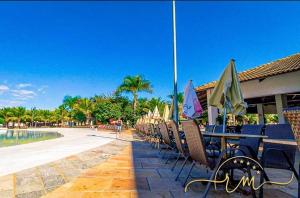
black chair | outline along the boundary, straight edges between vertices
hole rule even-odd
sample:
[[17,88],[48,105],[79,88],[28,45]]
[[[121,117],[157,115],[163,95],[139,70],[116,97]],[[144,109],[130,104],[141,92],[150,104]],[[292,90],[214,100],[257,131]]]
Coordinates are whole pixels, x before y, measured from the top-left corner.
[[[210,139],[209,143],[206,142],[207,140],[205,136],[204,139],[205,137],[205,143],[208,149],[212,151],[214,153],[215,153],[219,154],[221,149],[221,139],[217,137],[210,137]],[[212,131],[210,132],[215,133],[223,133],[223,125],[214,125],[214,127]]]
[[[264,168],[268,168],[283,169],[292,171],[297,179],[299,184],[299,176],[294,167],[296,150],[297,150],[297,146],[291,145],[279,144],[273,143],[269,143],[265,142],[263,147],[263,151],[261,159],[261,164]],[[267,125],[265,129],[265,135],[268,136],[268,139],[278,139],[282,140],[287,139],[294,139],[294,136],[291,128],[289,124],[279,124],[277,125]],[[263,188],[264,187],[260,188],[260,197],[263,197]],[[264,174],[261,174],[261,178],[260,182],[263,183],[264,181]],[[299,188],[298,190],[298,197],[299,195]]]
[[[238,146],[240,151],[236,154],[241,154],[252,158],[256,160],[257,160],[258,153],[260,144],[261,142],[261,138],[242,138],[244,139],[240,139]],[[264,125],[243,125],[243,126],[241,129],[241,134],[260,135],[262,134],[262,132]]]

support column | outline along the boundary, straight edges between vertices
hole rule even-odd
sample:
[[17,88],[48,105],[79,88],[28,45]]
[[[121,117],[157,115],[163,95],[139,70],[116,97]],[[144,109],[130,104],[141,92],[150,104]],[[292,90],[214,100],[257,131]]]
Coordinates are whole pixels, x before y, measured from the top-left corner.
[[286,108],[287,106],[287,99],[286,95],[282,94],[277,94],[276,96],[275,94],[276,108],[277,111],[279,124],[283,124],[287,123],[287,122],[284,116],[283,115],[283,108]]
[[[209,125],[215,125],[216,123],[216,119],[218,116],[218,109],[216,107],[208,106],[208,119]],[[207,90],[207,103],[208,101],[210,96],[212,92],[212,90]]]
[[264,117],[263,104],[257,104],[258,119],[258,124],[262,124],[261,125],[265,124],[264,121]]

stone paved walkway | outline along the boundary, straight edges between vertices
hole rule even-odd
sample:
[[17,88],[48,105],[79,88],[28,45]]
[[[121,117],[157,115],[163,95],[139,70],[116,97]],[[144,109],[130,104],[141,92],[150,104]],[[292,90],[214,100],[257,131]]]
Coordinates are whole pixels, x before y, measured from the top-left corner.
[[[0,197],[24,197],[33,198],[37,197],[50,198],[76,198],[127,197],[167,197],[175,198],[180,197],[200,197],[205,186],[201,185],[196,185],[187,193],[183,193],[182,178],[176,183],[174,179],[178,170],[170,171],[171,163],[166,165],[164,160],[160,158],[157,150],[151,148],[150,144],[140,141],[133,141],[132,133],[125,133],[121,138],[126,140],[117,140],[101,147],[48,164],[32,169],[26,170],[16,174],[0,178]],[[287,187],[274,189],[269,189],[265,190],[265,197],[279,198],[284,197],[293,197],[297,191],[297,183],[295,181]],[[221,190],[216,191],[212,189],[208,197],[245,197],[238,193],[228,194]],[[206,171],[196,171],[195,174],[205,175]],[[287,177],[286,173],[280,172],[280,177]],[[182,175],[186,175],[186,169]],[[277,172],[272,175],[278,176]]]

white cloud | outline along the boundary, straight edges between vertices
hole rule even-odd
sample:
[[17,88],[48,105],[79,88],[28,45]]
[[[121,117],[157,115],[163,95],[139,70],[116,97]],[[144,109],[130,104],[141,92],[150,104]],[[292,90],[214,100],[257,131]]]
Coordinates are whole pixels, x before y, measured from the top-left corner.
[[33,85],[29,83],[19,83],[21,84],[17,84],[16,87],[20,89],[23,88],[29,87]]
[[1,94],[9,90],[9,87],[5,85],[0,85],[0,94]]
[[49,87],[46,85],[44,85],[42,86],[36,90],[39,90],[37,91],[42,93],[43,93],[43,94],[47,92],[45,90]]
[[18,90],[11,90],[13,96],[20,100],[25,100],[30,99],[37,95],[34,91],[22,89]]
[[25,103],[23,102],[25,101],[13,100],[0,99],[0,108],[5,107],[9,107],[20,106]]

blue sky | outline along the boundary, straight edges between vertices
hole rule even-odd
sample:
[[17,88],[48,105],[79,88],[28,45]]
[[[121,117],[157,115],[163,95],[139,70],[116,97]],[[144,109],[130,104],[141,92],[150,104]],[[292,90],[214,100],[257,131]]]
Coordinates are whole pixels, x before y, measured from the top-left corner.
[[[98,2],[0,2],[0,106],[9,106],[22,105],[29,108],[35,106],[39,108],[53,108],[59,105],[65,95],[78,95],[89,97],[98,94],[111,94],[119,84],[124,76],[142,74],[153,83],[154,91],[153,96],[160,96],[164,98],[172,92],[172,2],[140,2],[136,1],[126,2]],[[231,58],[236,59],[236,68],[240,71],[299,52],[300,52],[300,2],[206,2],[198,1],[186,2],[178,1],[177,6],[177,35],[179,88],[181,92],[189,79],[193,80],[195,86],[217,79]],[[141,96],[151,97],[150,93]]]

